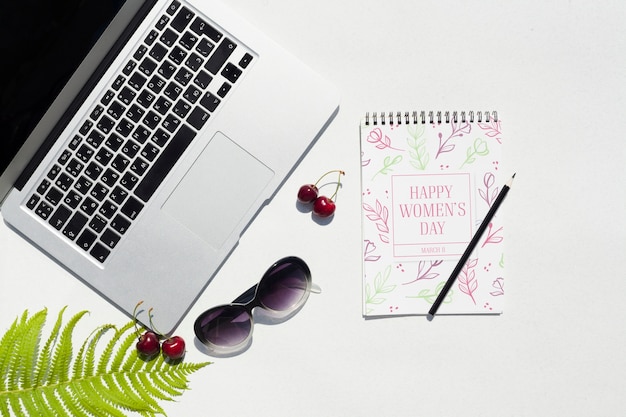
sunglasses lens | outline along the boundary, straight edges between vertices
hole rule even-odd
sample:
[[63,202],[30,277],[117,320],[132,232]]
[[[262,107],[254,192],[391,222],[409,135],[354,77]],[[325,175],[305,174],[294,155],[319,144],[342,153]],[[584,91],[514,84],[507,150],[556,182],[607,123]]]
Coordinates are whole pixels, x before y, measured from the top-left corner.
[[195,327],[195,332],[201,342],[209,346],[224,348],[235,348],[245,343],[251,334],[252,324],[252,319],[248,312],[240,305],[227,305],[213,308],[204,313],[196,320]]
[[261,304],[268,309],[276,311],[282,311],[293,310],[301,306],[308,296],[311,283],[310,271],[306,264],[298,258],[286,258],[281,261],[270,268],[259,284],[257,296]]

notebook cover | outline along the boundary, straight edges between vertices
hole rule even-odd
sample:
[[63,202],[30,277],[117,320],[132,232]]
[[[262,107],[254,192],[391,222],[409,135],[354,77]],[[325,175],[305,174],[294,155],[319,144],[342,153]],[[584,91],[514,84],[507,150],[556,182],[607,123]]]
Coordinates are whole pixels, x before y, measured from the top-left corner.
[[[362,166],[363,316],[412,315],[426,315],[507,178],[501,158],[503,141],[501,121],[494,112],[415,113],[369,114],[362,120],[360,128]],[[437,314],[497,314],[502,312],[504,295],[504,239],[503,212],[502,208],[490,223],[477,246],[462,269]]]

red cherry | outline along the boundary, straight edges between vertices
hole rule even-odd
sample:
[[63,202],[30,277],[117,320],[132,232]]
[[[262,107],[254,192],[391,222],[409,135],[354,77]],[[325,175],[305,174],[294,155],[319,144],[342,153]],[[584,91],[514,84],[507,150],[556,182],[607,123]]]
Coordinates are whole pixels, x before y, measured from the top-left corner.
[[160,352],[160,344],[158,336],[152,331],[147,331],[142,335],[140,336],[138,341],[136,344],[136,348],[139,354],[147,358],[150,358],[156,355]]
[[334,214],[336,207],[335,203],[329,198],[325,196],[321,196],[316,199],[313,204],[313,213],[319,217],[325,218],[330,216]]
[[171,360],[177,360],[182,358],[185,354],[185,343],[183,338],[179,336],[173,336],[163,342],[162,346],[163,354]]
[[307,184],[300,187],[297,197],[299,202],[306,204],[313,202],[318,196],[318,189],[316,185],[312,184]]

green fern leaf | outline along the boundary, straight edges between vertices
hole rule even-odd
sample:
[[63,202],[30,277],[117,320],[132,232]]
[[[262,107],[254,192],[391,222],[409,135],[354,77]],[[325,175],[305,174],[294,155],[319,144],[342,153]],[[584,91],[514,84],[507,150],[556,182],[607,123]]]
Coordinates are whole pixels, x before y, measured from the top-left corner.
[[[45,342],[41,345],[43,331],[48,313],[46,309],[29,316],[28,310],[16,319],[0,340],[0,417],[18,416],[125,417],[130,413],[147,417],[166,414],[158,402],[172,400],[188,389],[188,376],[209,364],[208,362],[198,363],[170,363],[161,356],[149,361],[142,360],[135,349],[136,335],[133,321],[120,328],[110,324],[103,325],[97,328],[84,340],[75,356],[72,335],[78,323],[87,312],[83,311],[76,314],[63,324],[64,307],[59,314]],[[98,347],[108,338],[104,348]]]

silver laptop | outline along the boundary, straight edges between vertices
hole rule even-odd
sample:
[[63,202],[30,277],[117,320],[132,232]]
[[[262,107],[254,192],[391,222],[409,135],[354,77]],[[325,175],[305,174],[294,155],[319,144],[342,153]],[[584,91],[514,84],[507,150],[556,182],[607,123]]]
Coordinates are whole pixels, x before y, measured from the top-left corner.
[[[56,32],[45,34],[45,44],[22,57],[18,51],[12,79],[3,93],[2,171],[0,197],[5,222],[129,315],[139,301],[153,308],[155,327],[171,333],[235,246],[247,226],[273,195],[337,112],[339,99],[332,86],[225,7],[212,0],[121,0],[108,2],[76,2],[71,12],[58,10],[55,2],[41,1]],[[21,13],[18,1],[2,17],[28,26],[30,17],[10,15]],[[44,75],[41,85],[23,75],[34,68]],[[99,10],[81,9],[85,3],[103,3]],[[22,103],[30,107],[19,113]]]

